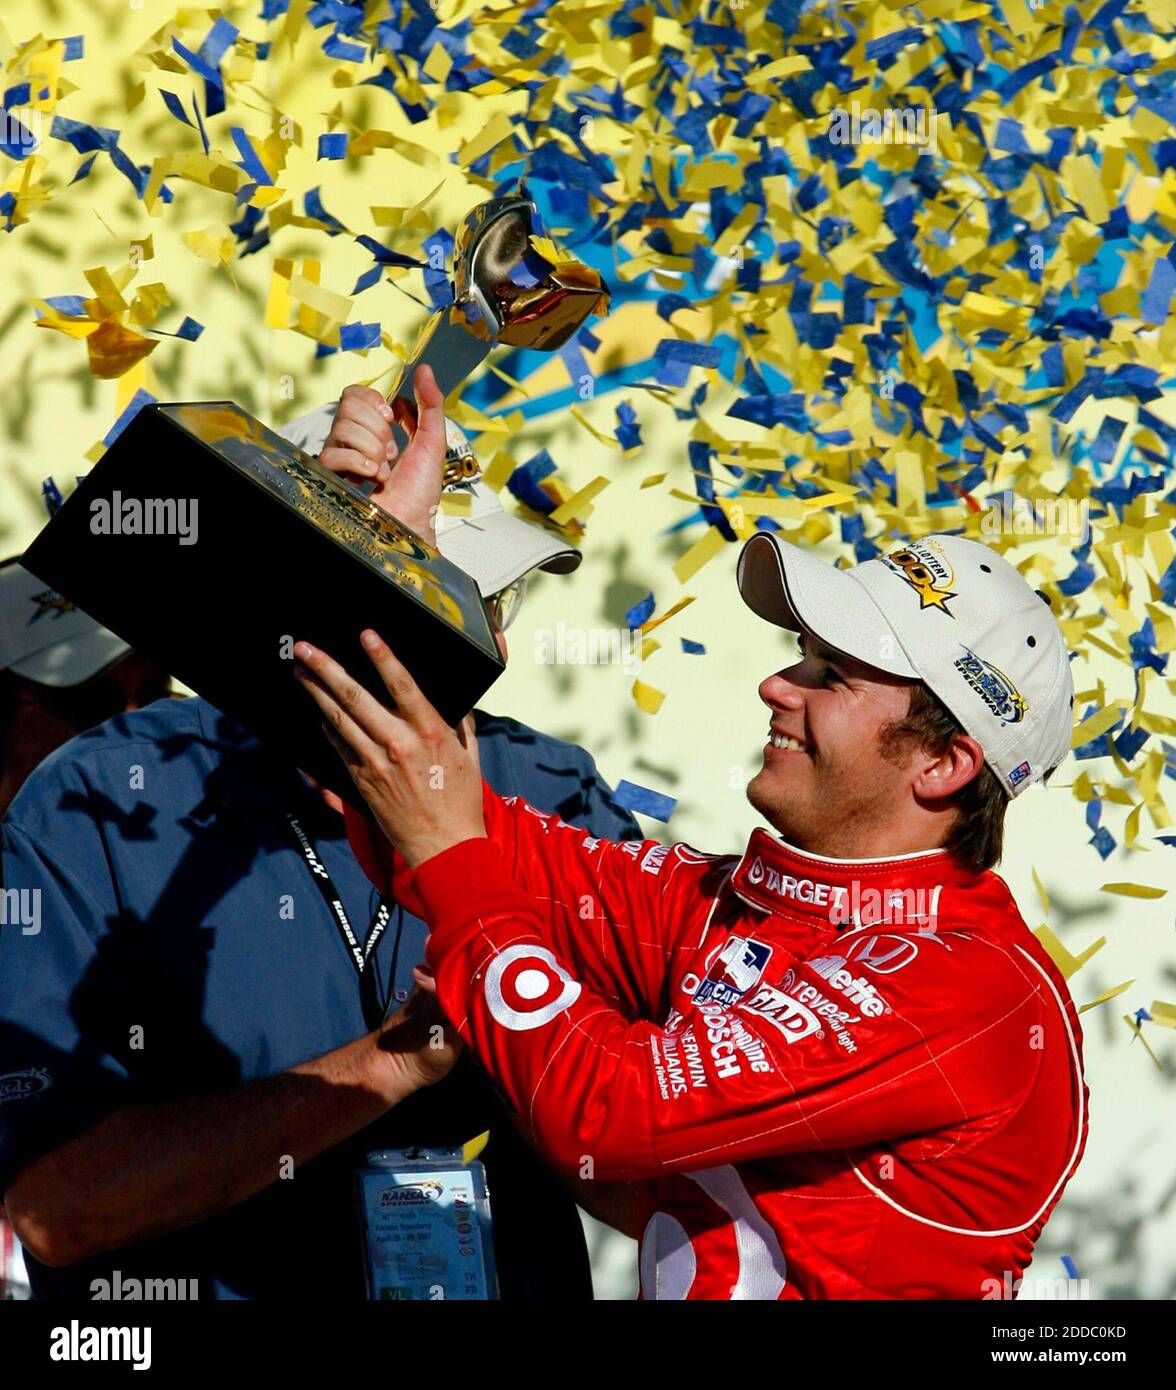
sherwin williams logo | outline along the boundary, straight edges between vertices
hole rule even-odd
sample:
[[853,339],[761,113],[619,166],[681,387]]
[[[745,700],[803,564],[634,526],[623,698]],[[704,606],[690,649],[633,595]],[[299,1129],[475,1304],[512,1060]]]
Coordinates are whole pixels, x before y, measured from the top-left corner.
[[954,571],[939,547],[933,542],[914,542],[883,557],[883,562],[919,594],[920,609],[935,608],[954,618],[946,605],[957,594],[951,587],[954,582]]
[[955,660],[954,665],[969,685],[984,701],[996,717],[1005,725],[1020,722],[1028,708],[1028,703],[1008,677],[995,666],[979,657],[970,649],[964,646],[965,656]]

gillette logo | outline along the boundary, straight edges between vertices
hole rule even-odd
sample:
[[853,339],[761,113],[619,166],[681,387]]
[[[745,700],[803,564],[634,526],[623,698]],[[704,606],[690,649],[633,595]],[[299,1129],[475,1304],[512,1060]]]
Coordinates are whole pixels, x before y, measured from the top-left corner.
[[808,961],[807,966],[824,979],[835,989],[842,993],[866,1018],[877,1018],[887,1011],[889,1007],[886,1001],[877,991],[874,985],[863,976],[854,977],[852,973],[846,969],[844,957],[833,955]]

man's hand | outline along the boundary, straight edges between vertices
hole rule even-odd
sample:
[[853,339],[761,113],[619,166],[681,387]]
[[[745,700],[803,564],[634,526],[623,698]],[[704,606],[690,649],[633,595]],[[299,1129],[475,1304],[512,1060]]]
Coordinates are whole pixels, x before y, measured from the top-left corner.
[[432,1085],[446,1076],[458,1060],[462,1047],[460,1038],[443,1014],[431,989],[418,987],[404,1006],[389,1018],[380,1031],[378,1046],[381,1052],[393,1055],[400,1068],[417,1087]]
[[295,644],[295,674],[322,711],[326,730],[382,831],[412,867],[469,838],[485,838],[480,766],[472,716],[468,716],[456,732],[446,724],[378,634],[367,628],[360,637],[396,708],[389,710],[325,653],[302,641]]
[[[443,396],[429,367],[422,364],[414,374],[415,411],[399,398],[390,405],[376,389],[356,384],[344,389],[332,425],[319,457],[322,465],[354,482],[377,481],[370,498],[435,547],[435,517],[440,498],[446,443]],[[394,426],[399,426],[410,441],[401,454],[394,435]]]

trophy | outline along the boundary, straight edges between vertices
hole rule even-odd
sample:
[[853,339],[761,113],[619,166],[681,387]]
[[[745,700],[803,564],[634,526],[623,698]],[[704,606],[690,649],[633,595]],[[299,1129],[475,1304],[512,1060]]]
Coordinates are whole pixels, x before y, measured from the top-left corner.
[[533,234],[538,213],[532,200],[518,196],[495,198],[476,206],[464,219],[454,243],[454,302],[431,316],[387,398],[413,402],[412,378],[421,362],[427,362],[446,397],[474,370],[497,343],[545,351],[558,350],[592,313],[605,314],[610,296],[598,272],[562,252],[549,239]]
[[[358,800],[350,779],[321,728],[319,711],[293,678],[293,643],[302,638],[330,653],[383,702],[388,694],[358,639],[371,626],[389,643],[428,699],[452,726],[459,722],[504,669],[490,616],[474,580],[364,494],[229,401],[151,404],[142,407],[22,557],[24,567],[343,797]],[[468,216],[459,236],[454,304],[433,319],[390,397],[411,401],[411,377],[420,361],[430,362],[444,391],[452,391],[498,341],[557,348],[607,296],[596,274],[537,237],[548,258],[535,251],[530,232],[533,205],[523,198],[494,199]]]

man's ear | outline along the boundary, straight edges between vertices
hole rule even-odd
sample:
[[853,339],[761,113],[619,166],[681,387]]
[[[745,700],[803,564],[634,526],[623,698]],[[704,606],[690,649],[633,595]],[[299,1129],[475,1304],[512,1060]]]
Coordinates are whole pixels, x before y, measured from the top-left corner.
[[962,732],[953,736],[947,748],[938,757],[926,756],[912,784],[912,789],[919,798],[934,801],[952,796],[979,775],[984,763],[984,755],[979,743],[969,735]]

